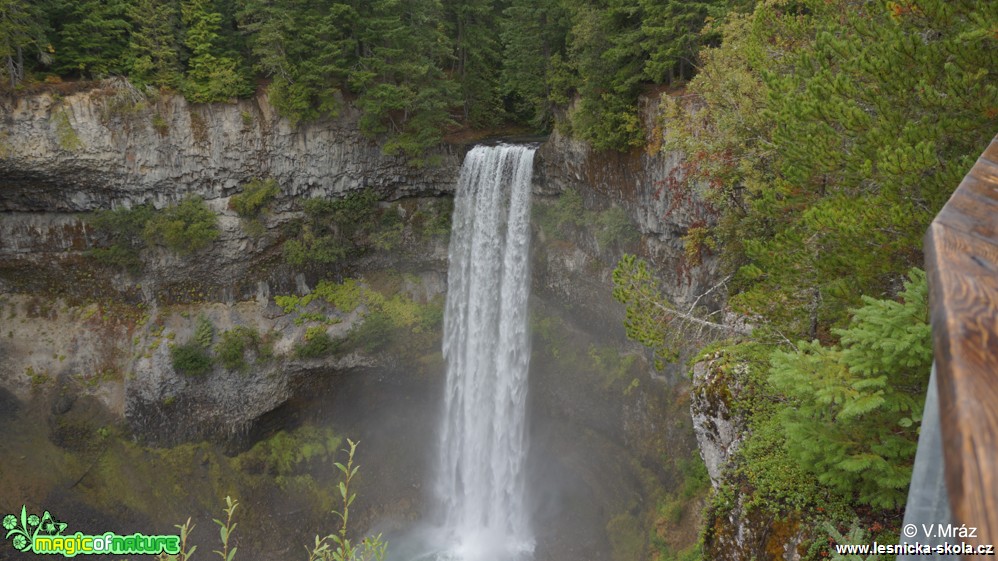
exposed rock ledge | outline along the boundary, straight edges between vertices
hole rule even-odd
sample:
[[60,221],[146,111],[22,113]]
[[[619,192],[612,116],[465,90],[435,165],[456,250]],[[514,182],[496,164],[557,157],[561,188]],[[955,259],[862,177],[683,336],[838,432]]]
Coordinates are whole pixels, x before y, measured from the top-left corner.
[[437,155],[442,165],[418,169],[408,164],[404,157],[384,155],[378,143],[358,133],[358,111],[345,103],[341,117],[295,127],[276,114],[265,93],[230,104],[190,104],[180,95],[145,96],[123,81],[105,81],[102,88],[66,95],[46,94],[0,99],[0,211],[81,211],[150,202],[160,208],[192,192],[210,200],[234,193],[239,185],[256,177],[274,177],[287,197],[330,196],[371,186],[389,200],[415,194],[430,195],[453,190],[461,156],[459,148],[444,147]]

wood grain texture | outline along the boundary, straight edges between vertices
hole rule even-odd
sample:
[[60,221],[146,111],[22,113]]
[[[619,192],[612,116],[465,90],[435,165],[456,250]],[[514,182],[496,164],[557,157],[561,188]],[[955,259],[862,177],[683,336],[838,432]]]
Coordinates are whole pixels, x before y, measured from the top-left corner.
[[978,544],[998,544],[998,162],[998,140],[997,136],[960,185],[927,231],[925,247],[927,270],[929,275],[931,316],[943,439],[946,479],[954,524],[978,528],[977,537],[966,540]]

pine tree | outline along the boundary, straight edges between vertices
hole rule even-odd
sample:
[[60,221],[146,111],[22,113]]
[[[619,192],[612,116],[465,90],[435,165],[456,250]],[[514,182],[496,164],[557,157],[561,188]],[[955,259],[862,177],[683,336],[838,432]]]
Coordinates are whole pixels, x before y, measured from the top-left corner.
[[248,95],[252,91],[247,81],[240,71],[239,61],[229,54],[223,53],[220,46],[220,35],[222,15],[214,10],[210,0],[184,0],[181,5],[182,21],[185,27],[185,44],[191,53],[182,90],[188,99],[195,102],[210,102],[223,101],[236,97]]
[[45,16],[37,4],[23,0],[0,0],[0,58],[2,62],[0,69],[0,76],[6,79],[12,88],[25,78],[26,58],[35,52],[40,60],[48,61],[47,44],[45,38]]
[[383,150],[390,154],[402,153],[411,156],[413,163],[419,163],[424,152],[441,140],[444,127],[454,123],[448,111],[460,101],[457,84],[444,73],[443,69],[452,52],[451,44],[441,27],[434,24],[442,20],[443,10],[439,0],[378,0],[365,6],[366,11],[362,16],[365,23],[360,44],[361,56],[349,79],[351,89],[361,94],[356,103],[363,112],[360,128],[369,135],[387,134]]
[[581,4],[575,8],[569,44],[569,55],[580,76],[578,84],[579,102],[571,116],[572,130],[598,149],[627,150],[644,144],[644,134],[637,112],[636,102],[644,64],[641,46],[641,12],[636,0],[615,0],[604,5],[601,1]]
[[718,339],[748,335],[747,329],[739,326],[730,326],[713,321],[703,308],[697,306],[699,299],[690,308],[682,309],[672,303],[663,295],[653,272],[645,261],[626,253],[613,271],[613,295],[615,299],[625,305],[625,330],[628,337],[648,347],[653,353],[655,368],[662,369],[665,362],[675,361],[680,356],[680,351],[703,346]]
[[641,23],[642,47],[648,54],[644,66],[644,75],[649,80],[658,83],[670,83],[676,78],[691,78],[698,59],[698,52],[703,45],[716,43],[719,38],[716,33],[702,34],[701,30],[708,18],[721,19],[727,10],[726,0],[701,0],[697,1],[681,0],[639,0],[643,15]]
[[279,111],[293,122],[314,120],[326,116],[335,116],[339,110],[337,96],[346,80],[349,64],[353,61],[357,45],[355,30],[359,23],[359,16],[354,6],[344,3],[321,0],[283,0],[276,2],[246,1],[238,15],[243,30],[248,33],[248,42],[255,57],[257,69],[273,78],[268,91],[271,101]]
[[770,382],[793,401],[781,414],[789,453],[821,482],[847,494],[855,494],[859,501],[881,508],[894,508],[903,504],[907,495],[923,406],[922,401],[932,362],[931,331],[928,321],[927,285],[925,273],[916,269],[911,272],[900,301],[864,299],[864,306],[854,311],[849,327],[835,331],[841,339],[841,346],[823,346],[816,341],[800,343],[794,353],[778,350],[773,353]]
[[992,70],[998,62],[992,30],[996,8],[981,3],[926,0],[904,7],[861,6],[845,1],[762,3],[749,18],[734,18],[725,28],[725,45],[706,54],[704,70],[689,87],[701,104],[671,127],[679,138],[674,144],[692,155],[688,168],[724,213],[716,234],[734,271],[732,307],[765,318],[764,327],[789,338],[803,337],[833,341],[831,327],[843,325],[861,295],[890,296],[904,270],[921,261],[921,237],[929,222],[998,127],[998,87]]
[[57,70],[64,73],[69,73],[95,78],[124,73],[126,69],[125,56],[133,23],[126,17],[131,4],[130,0],[60,0],[56,5],[56,28],[55,59]]
[[494,126],[500,122],[503,116],[499,90],[500,45],[495,31],[498,26],[497,13],[493,0],[451,0],[445,4],[448,13],[455,52],[451,66],[451,74],[460,83],[464,121],[476,127]]
[[179,86],[181,81],[180,52],[180,14],[179,3],[174,0],[134,0],[134,4],[129,7],[127,15],[132,24],[132,31],[126,58],[130,79],[137,84],[149,84],[159,86]]
[[501,87],[510,111],[515,117],[528,122],[537,130],[547,130],[550,126],[557,103],[566,103],[568,99],[553,100],[552,83],[553,74],[564,55],[566,38],[570,24],[568,13],[557,0],[513,0],[503,13],[500,23],[502,50]]

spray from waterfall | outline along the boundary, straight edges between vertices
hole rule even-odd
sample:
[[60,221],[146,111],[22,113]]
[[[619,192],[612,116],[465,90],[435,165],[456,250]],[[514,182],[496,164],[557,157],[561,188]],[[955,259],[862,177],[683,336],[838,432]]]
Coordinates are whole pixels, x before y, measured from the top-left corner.
[[524,468],[527,450],[525,427],[526,389],[529,354],[527,303],[529,294],[529,219],[533,148],[520,146],[476,147],[466,155],[457,190],[449,255],[448,291],[445,314],[443,351],[447,369],[436,494],[442,509],[445,551],[436,556],[441,560],[468,561],[511,561],[530,558],[534,542],[526,512]]

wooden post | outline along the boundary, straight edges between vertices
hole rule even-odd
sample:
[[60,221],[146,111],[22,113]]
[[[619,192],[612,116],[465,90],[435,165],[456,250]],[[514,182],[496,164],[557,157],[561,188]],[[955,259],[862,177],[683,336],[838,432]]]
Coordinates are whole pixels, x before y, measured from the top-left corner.
[[954,525],[977,528],[976,538],[964,538],[959,541],[978,544],[998,544],[998,140],[996,136],[930,226],[925,239],[926,262],[929,281],[931,317],[939,397],[946,479]]

